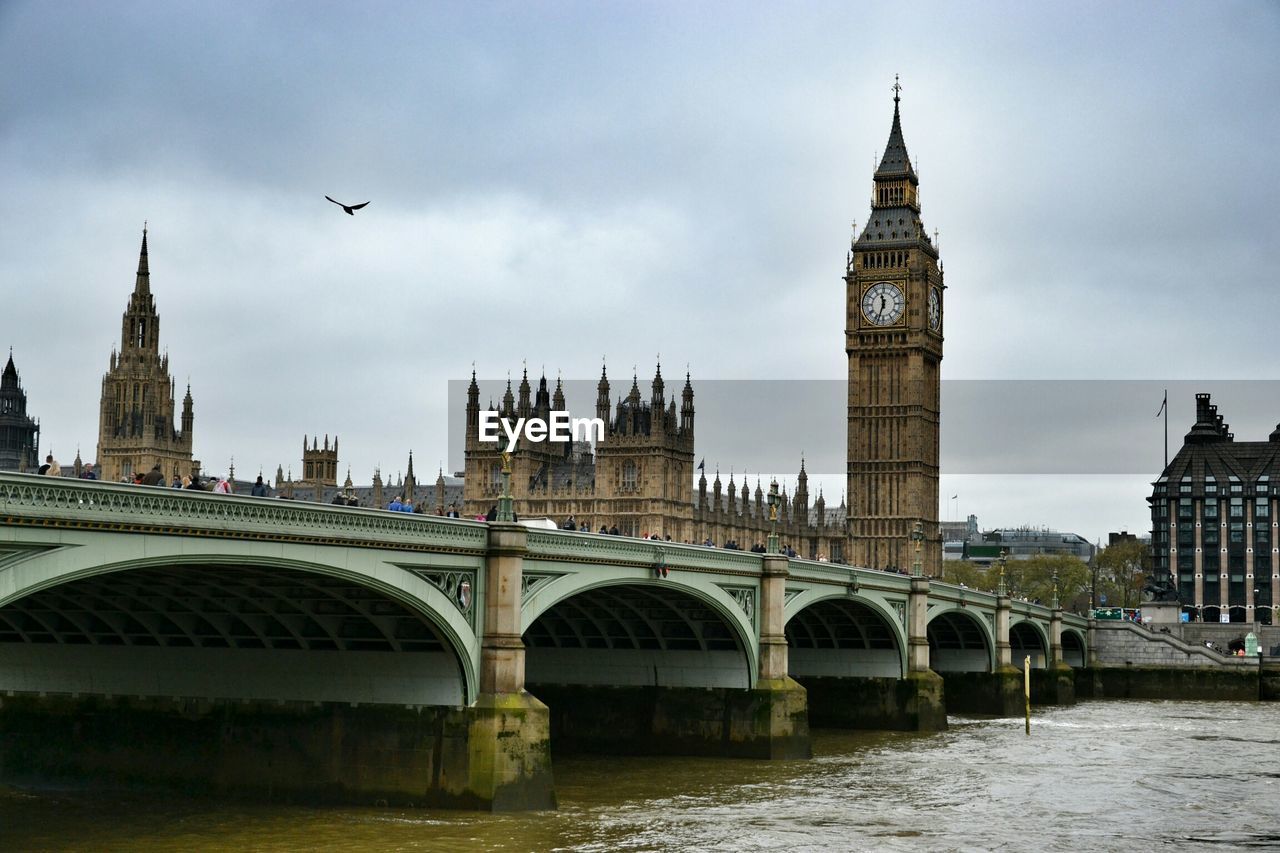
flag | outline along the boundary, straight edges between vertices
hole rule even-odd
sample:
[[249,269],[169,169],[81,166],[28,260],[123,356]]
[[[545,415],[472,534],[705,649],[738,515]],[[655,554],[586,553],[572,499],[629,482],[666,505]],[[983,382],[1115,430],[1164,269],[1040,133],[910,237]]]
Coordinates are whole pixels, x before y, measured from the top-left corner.
[[1164,393],[1164,396],[1160,410],[1157,412],[1156,417],[1158,418],[1167,411],[1167,388]]
[[698,465],[696,470],[705,471],[705,458],[703,458]]

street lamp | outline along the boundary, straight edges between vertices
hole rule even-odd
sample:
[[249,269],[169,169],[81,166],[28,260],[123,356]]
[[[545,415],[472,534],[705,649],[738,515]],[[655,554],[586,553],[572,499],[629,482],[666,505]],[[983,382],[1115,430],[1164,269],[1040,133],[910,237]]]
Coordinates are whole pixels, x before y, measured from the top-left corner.
[[513,498],[510,491],[511,467],[511,453],[503,452],[501,456],[502,460],[501,476],[502,480],[502,485],[496,518],[497,521],[510,523],[515,521]]
[[1006,557],[1007,553],[1005,549],[1001,549],[1000,553],[997,559],[998,573],[998,582],[996,592],[997,596],[1003,596],[1007,595],[1005,579],[1005,571]]
[[780,501],[778,481],[774,478],[771,483],[767,498],[767,502],[769,509],[769,517],[771,525],[767,548],[768,553],[781,553],[776,528],[778,513],[778,505]]
[[1059,608],[1058,568],[1055,566],[1052,572],[1052,594],[1050,607],[1055,610]]
[[914,542],[914,553],[912,565],[912,577],[922,577],[922,571],[921,551],[923,542],[925,537],[922,522],[917,521],[914,526],[909,538]]

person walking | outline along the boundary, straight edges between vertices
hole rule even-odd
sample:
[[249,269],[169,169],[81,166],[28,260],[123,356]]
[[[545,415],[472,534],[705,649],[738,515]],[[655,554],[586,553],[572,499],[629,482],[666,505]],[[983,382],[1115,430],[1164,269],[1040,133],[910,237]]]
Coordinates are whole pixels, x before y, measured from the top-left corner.
[[94,471],[92,463],[86,463],[84,466],[80,475],[80,479],[89,480],[98,480],[97,476]]
[[148,486],[163,486],[165,481],[159,462],[157,462],[149,472],[142,479],[141,484]]
[[46,456],[46,462],[38,469],[38,474],[57,477],[61,476],[61,467],[51,454]]
[[254,484],[251,489],[251,496],[258,497],[268,497],[268,490],[261,475],[258,475]]
[[219,476],[218,480],[213,489],[213,493],[229,495],[233,493],[232,488],[228,480],[223,476]]

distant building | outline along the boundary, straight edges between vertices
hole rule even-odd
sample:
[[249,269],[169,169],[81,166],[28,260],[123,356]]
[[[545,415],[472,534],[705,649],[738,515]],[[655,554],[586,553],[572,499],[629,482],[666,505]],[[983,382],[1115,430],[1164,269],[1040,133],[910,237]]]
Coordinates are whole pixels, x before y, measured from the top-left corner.
[[941,521],[937,524],[942,533],[942,542],[961,542],[978,534],[978,516],[972,515],[963,521]]
[[939,523],[940,534],[942,542],[943,561],[949,561],[961,560],[965,558],[965,543],[977,537],[979,532],[976,515],[970,514],[965,521],[943,521]]
[[109,369],[102,381],[97,461],[99,478],[108,481],[126,480],[159,464],[167,482],[199,471],[199,463],[192,459],[193,403],[189,385],[184,399],[180,424],[175,418],[175,385],[169,371],[168,356],[159,354],[159,319],[150,288],[147,233],[144,228],[134,291],[123,316],[121,348],[111,354]]
[[1120,544],[1131,542],[1141,542],[1150,545],[1151,539],[1149,534],[1132,534],[1127,531],[1109,532],[1107,547],[1111,547]]
[[965,522],[943,522],[944,548],[944,560],[963,560],[985,566],[995,561],[1003,552],[1007,559],[1027,559],[1039,556],[1072,556],[1087,562],[1093,557],[1096,549],[1088,540],[1078,534],[1034,527],[1001,528],[983,532],[978,531],[977,517],[971,514]]
[[1277,497],[1280,493],[1280,425],[1270,435],[1268,441],[1237,442],[1210,399],[1210,394],[1196,394],[1196,422],[1185,437],[1184,444],[1159,477],[1148,500],[1152,516],[1152,572],[1155,579],[1175,586],[1184,611],[1191,620],[1275,623],[1275,609],[1280,600],[1280,552],[1277,548]]
[[[271,495],[275,497],[329,504],[354,502],[360,507],[385,509],[395,497],[410,501],[427,514],[446,513],[454,509],[463,517],[469,517],[463,509],[463,482],[461,477],[444,475],[441,470],[432,485],[419,484],[415,477],[413,454],[409,454],[406,474],[393,481],[383,482],[380,470],[375,470],[370,485],[355,485],[348,470],[344,484],[338,485],[334,473],[338,467],[338,440],[336,435],[331,446],[326,435],[322,446],[317,438],[303,441],[303,479],[293,480],[291,470],[287,475],[282,465],[277,468],[274,484],[268,483]],[[241,485],[237,483],[236,492],[241,493]],[[247,485],[242,492],[248,493]]]
[[38,452],[40,426],[26,413],[27,397],[21,386],[18,372],[11,353],[0,377],[0,470],[23,471],[37,471],[39,464]]

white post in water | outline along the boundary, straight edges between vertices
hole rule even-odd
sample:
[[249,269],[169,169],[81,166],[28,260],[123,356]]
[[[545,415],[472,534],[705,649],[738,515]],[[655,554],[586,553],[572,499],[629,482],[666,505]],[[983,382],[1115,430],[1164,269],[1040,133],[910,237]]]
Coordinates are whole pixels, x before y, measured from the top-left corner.
[[1031,660],[1030,655],[1024,657],[1024,684],[1025,706],[1025,730],[1027,735],[1030,736],[1031,709],[1030,694],[1030,682]]

